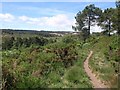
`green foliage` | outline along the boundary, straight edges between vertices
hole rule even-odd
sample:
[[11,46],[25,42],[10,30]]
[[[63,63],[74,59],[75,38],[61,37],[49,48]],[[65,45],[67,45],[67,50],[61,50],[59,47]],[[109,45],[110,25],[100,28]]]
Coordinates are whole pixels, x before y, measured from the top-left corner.
[[119,41],[118,41],[120,38],[118,37],[114,37],[112,42],[110,43],[108,48],[105,53],[105,55],[106,59],[110,61],[111,65],[114,69],[114,71],[117,75],[119,73],[118,68],[120,57],[120,53],[119,55],[120,50],[119,45]]
[[[92,4],[90,5],[85,7],[83,11],[79,11],[76,16],[75,18],[76,20],[76,26],[72,26],[73,29],[80,31],[83,33],[83,40],[85,40],[89,37],[90,33],[90,28],[92,24],[92,22],[95,22],[96,20],[97,19],[101,16],[102,12],[103,11],[99,8],[94,6],[96,5]],[[87,28],[85,27],[88,26]]]
[[80,69],[82,68],[77,67],[73,67],[73,68],[70,69],[72,70],[69,70],[66,76],[66,79],[70,81],[71,82],[76,83],[80,83],[80,78],[82,77],[83,79],[84,75],[84,72]]
[[[67,82],[68,80],[68,84],[72,83],[76,85],[77,87],[81,87],[82,89],[82,87],[85,88],[83,87],[91,88],[91,84],[89,83],[89,79],[90,78],[86,77],[86,75],[83,68],[80,67],[82,66],[74,66],[70,68],[69,71],[67,71],[64,77]],[[81,61],[81,63],[82,63],[82,62]]]
[[[82,35],[84,41],[80,40],[82,39],[78,37],[73,35],[68,35],[61,37],[49,37],[52,35],[48,34],[45,34],[44,30],[42,33],[45,37],[38,36],[41,35],[41,34],[36,31],[26,32],[25,30],[24,32],[20,31],[13,31],[3,30],[3,34],[4,34],[3,38],[2,47],[3,51],[1,51],[0,53],[2,52],[2,68],[3,72],[2,76],[3,86],[2,88],[6,90],[13,90],[17,88],[23,88],[27,89],[36,88],[71,88],[90,88],[93,86],[92,85],[84,70],[83,63],[87,56],[89,51],[93,50],[94,54],[89,64],[93,70],[94,73],[95,71],[104,82],[112,87],[113,87],[117,86],[116,79],[117,81],[118,67],[118,66],[120,58],[120,49],[118,44],[120,40],[118,36],[114,35],[110,37],[105,36],[101,34],[102,35],[90,35],[90,28],[93,22],[97,20],[101,20],[99,21],[101,25],[105,22],[105,29],[109,29],[107,30],[113,29],[118,30],[116,29],[120,26],[116,26],[116,22],[117,16],[116,11],[119,10],[119,3],[117,3],[117,9],[107,9],[102,13],[101,9],[96,7],[92,4],[88,6],[86,6],[84,10],[82,12],[78,12],[75,18],[77,23],[76,22],[76,27],[71,27],[76,30],[81,31],[80,35]],[[87,24],[88,28],[85,27],[87,22]],[[116,15],[112,14],[111,13],[115,12],[115,14]],[[106,15],[110,13],[112,15]],[[9,34],[13,36],[11,36],[7,35]],[[35,34],[32,36],[30,35]],[[26,33],[28,34],[23,34]],[[50,38],[45,38],[48,37]]]
[[19,48],[22,46],[25,47],[29,47],[33,44],[42,46],[48,43],[48,39],[41,37],[34,37],[24,38],[16,37],[18,38],[12,37],[5,37],[3,38],[2,49],[5,50],[10,50],[12,48],[18,49]]
[[64,37],[63,37],[62,41],[65,43],[74,43],[75,41],[75,39],[71,36],[73,35],[69,35]]
[[[104,10],[99,9],[101,8],[95,7],[95,5],[93,4],[89,5],[85,7],[82,11],[79,11],[76,15],[75,20],[76,18],[76,26],[72,26],[72,29],[76,31],[81,31],[83,34],[83,40],[84,40],[89,37],[90,33],[90,28],[93,24],[94,26],[94,22],[97,22],[97,26],[98,25],[104,29],[103,34],[111,36],[110,35],[110,33],[114,31],[117,31],[118,35],[120,31],[119,19],[120,21],[120,9],[119,2],[120,1],[116,2],[116,7],[118,8],[108,8]],[[87,29],[86,27],[87,25]]]
[[119,25],[120,19],[120,1],[118,1],[120,0],[116,1],[116,8],[117,6],[116,13],[117,13],[114,19],[115,19],[114,23],[114,27],[117,31],[118,35],[120,35],[120,23]]
[[9,49],[13,47],[14,37],[10,37],[2,39],[5,41],[2,43],[2,49],[6,49],[4,50]]
[[[43,46],[35,43],[39,43],[41,40],[38,42],[37,39],[38,38],[32,38],[31,36],[31,42],[34,42],[27,46],[26,46],[30,38],[25,38],[27,39],[21,38],[16,38],[14,42],[14,45],[18,43],[18,46],[15,46],[10,49],[11,50],[6,50],[2,51],[3,59],[2,57],[3,65],[3,80],[4,82],[3,89],[5,89],[26,88],[24,89],[32,88],[36,88],[47,87],[52,88],[52,87],[56,88],[71,87],[80,87],[80,85],[81,83],[82,87],[90,87],[89,80],[85,80],[84,85],[82,81],[78,83],[77,84],[77,86],[73,86],[77,83],[73,83],[72,85],[71,81],[67,86],[64,84],[64,79],[62,78],[66,75],[66,71],[69,71],[70,68],[75,65],[77,61],[81,58],[81,64],[83,61],[83,55],[80,55],[78,58],[78,53],[77,49],[79,49],[79,47],[75,46],[77,42],[74,40],[79,40],[75,37],[73,35],[71,39],[70,36],[66,36],[59,39],[62,41],[60,41],[58,40],[57,42],[45,44]],[[83,75],[85,74],[84,72],[76,71]],[[19,43],[19,42],[17,41],[21,40],[23,41]],[[83,67],[81,66],[80,67],[83,71]],[[34,39],[37,41],[32,41],[32,39]],[[84,78],[87,78],[87,76],[84,76]],[[12,83],[10,85],[10,82],[14,82]],[[71,70],[69,73],[72,72]],[[66,40],[65,42],[63,41]],[[17,48],[14,47],[19,47]]]
[[110,36],[110,32],[111,32],[116,29],[113,28],[113,24],[115,23],[113,23],[115,20],[114,16],[115,18],[116,15],[116,10],[112,8],[109,8],[105,9],[98,21],[99,22],[98,26],[99,24],[105,31],[104,32],[105,34]]
[[[117,76],[116,76],[118,73],[118,64],[120,57],[118,56],[119,54],[118,55],[119,50],[118,43],[118,36],[115,35],[114,37],[114,35],[110,37],[106,36],[100,36],[97,38],[94,37],[94,40],[93,37],[88,40],[88,43],[89,41],[92,47],[93,45],[92,49],[94,52],[93,56],[92,57],[92,58],[89,63],[90,63],[90,65],[93,70],[93,72],[95,72],[101,79],[102,80],[103,80],[105,84],[107,84],[111,87],[117,87],[118,83],[117,82]],[[98,40],[96,39],[100,40],[94,43],[94,41]]]

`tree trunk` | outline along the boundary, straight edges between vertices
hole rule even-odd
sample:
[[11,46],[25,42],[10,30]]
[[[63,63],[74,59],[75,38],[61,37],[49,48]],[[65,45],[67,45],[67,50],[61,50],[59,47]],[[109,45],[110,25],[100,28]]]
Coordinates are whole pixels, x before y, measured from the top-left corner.
[[90,21],[90,17],[89,15],[88,24],[88,33],[90,36],[90,28],[91,22]]
[[108,28],[108,35],[110,36],[111,25],[111,21],[109,19]]
[[[119,25],[120,19],[120,6],[119,4],[118,11],[118,17],[117,15],[118,19],[118,35],[120,35],[120,23]],[[119,1],[119,3],[120,3],[120,2]]]

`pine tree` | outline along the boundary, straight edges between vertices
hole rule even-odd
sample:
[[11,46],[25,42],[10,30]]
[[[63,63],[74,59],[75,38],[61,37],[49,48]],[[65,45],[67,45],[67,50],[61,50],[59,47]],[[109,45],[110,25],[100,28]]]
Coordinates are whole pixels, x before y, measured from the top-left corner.
[[79,11],[76,16],[75,18],[76,20],[76,24],[75,22],[76,26],[72,26],[73,29],[76,30],[80,31],[84,34],[83,35],[84,40],[89,37],[90,33],[90,29],[93,24],[92,23],[92,22],[96,22],[97,20],[100,16],[102,12],[103,11],[99,8],[94,6],[96,5],[92,4],[91,5],[84,7],[86,8],[82,11]]
[[115,21],[114,17],[115,15],[115,9],[111,8],[106,8],[108,9],[105,9],[103,13],[102,13],[100,18],[97,20],[99,20],[99,24],[97,24],[103,28],[101,29],[105,29],[104,30],[110,37],[110,33],[113,29],[114,31],[113,26],[113,21]]

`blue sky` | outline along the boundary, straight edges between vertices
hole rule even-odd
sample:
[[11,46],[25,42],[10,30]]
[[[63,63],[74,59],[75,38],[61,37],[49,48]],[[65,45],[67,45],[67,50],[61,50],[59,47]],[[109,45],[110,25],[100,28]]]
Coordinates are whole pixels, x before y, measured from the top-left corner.
[[[85,7],[86,5],[93,4],[98,7],[102,9],[110,8],[111,7],[115,8],[115,3],[113,2],[3,2],[1,3],[0,4],[0,8],[2,5],[2,10],[0,12],[0,22],[2,22],[2,25],[0,25],[0,28],[4,28],[19,29],[26,29],[30,30],[34,29],[36,30],[59,31],[74,31],[71,28],[72,24],[73,26],[75,22],[75,19],[74,18],[78,11],[82,11]],[[92,31],[97,31],[101,28],[94,26],[96,28],[93,28],[98,30],[94,30]]]

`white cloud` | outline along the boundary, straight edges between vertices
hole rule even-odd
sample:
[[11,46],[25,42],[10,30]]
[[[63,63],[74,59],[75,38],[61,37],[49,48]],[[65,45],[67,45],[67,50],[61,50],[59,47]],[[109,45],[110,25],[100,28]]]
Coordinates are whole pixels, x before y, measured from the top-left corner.
[[28,19],[28,17],[26,16],[20,16],[19,19],[23,21],[27,21]]
[[[76,22],[74,18],[72,19],[66,14],[61,14],[55,15],[51,17],[40,17],[36,18],[25,16],[21,16],[17,17],[16,15],[16,17],[11,14],[7,13],[5,14],[1,14],[0,12],[0,21],[3,21],[7,23],[8,22],[12,22],[12,24],[15,25],[17,23],[20,25],[24,25],[19,27],[23,27],[23,26],[29,29],[28,25],[29,26],[33,27],[31,28],[37,27],[41,29],[50,30],[60,30],[65,31],[65,30],[69,31],[73,31],[71,27],[73,26],[71,25],[75,25],[75,21]],[[97,24],[96,22],[94,26],[91,26],[91,32],[97,32],[104,31],[100,28],[102,27],[97,26]],[[13,22],[12,21],[15,21]]]
[[70,26],[71,27],[73,23],[73,19],[72,21],[67,15],[63,14],[58,14],[60,15],[56,15],[51,17],[47,17],[33,18],[25,16],[20,16],[19,19],[29,24],[32,24],[42,26],[44,25],[45,26],[57,28],[62,28]]
[[64,14],[61,14],[48,18],[46,24],[50,25],[51,26],[56,26],[63,27],[72,25],[72,20],[71,20],[67,17],[68,16]]
[[16,18],[12,15],[8,13],[4,14],[1,14],[0,12],[0,21],[11,22]]

